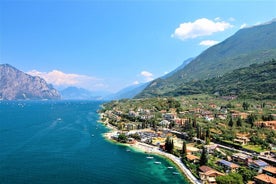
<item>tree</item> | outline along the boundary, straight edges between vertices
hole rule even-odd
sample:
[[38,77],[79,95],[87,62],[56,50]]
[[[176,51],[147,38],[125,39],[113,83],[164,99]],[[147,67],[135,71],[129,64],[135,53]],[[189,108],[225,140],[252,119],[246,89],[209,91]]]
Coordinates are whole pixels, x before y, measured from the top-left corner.
[[187,148],[186,143],[187,142],[183,141],[182,150],[182,157],[186,157],[187,153]]
[[248,110],[248,109],[250,105],[249,103],[245,102],[243,102],[242,106],[244,110]]
[[256,115],[252,114],[250,114],[247,118],[247,120],[246,121],[251,125],[251,129],[254,125],[254,123],[257,118]]
[[167,152],[172,153],[174,148],[174,144],[173,140],[169,135],[166,139],[165,144],[165,149]]
[[253,180],[254,177],[257,173],[255,171],[248,169],[245,167],[240,167],[238,171],[240,172],[238,173],[242,173],[242,177],[245,184],[246,183],[251,180]]
[[197,126],[196,118],[194,118],[192,122],[193,128],[196,128]]
[[118,139],[117,137],[118,142],[125,143],[127,142],[127,136],[124,134],[119,134]]
[[217,184],[243,184],[243,179],[241,175],[237,173],[230,173],[230,174],[222,176],[220,176],[216,177],[216,180]]
[[233,127],[233,121],[232,117],[231,117],[228,123],[228,126]]
[[199,162],[200,166],[205,165],[206,165],[208,161],[208,159],[207,155],[208,157],[207,153],[208,155],[207,150],[204,146],[201,154],[200,161]]
[[242,125],[242,121],[240,116],[239,119],[238,117],[236,124],[237,122],[237,126],[241,127]]

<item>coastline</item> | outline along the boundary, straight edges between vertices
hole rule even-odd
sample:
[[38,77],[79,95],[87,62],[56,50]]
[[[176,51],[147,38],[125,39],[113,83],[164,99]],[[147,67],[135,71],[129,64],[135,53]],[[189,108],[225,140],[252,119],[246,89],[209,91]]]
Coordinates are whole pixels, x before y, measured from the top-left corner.
[[[195,184],[201,184],[201,183],[190,171],[182,162],[180,158],[168,153],[162,151],[158,149],[158,147],[150,145],[137,141],[133,144],[128,144],[118,143],[118,142],[113,140],[112,137],[112,136],[116,134],[118,130],[117,128],[109,124],[107,119],[105,122],[99,121],[101,123],[108,128],[109,128],[109,131],[103,134],[103,136],[106,140],[114,142],[114,143],[124,145],[129,147],[135,150],[136,151],[151,154],[158,155],[170,160],[171,161],[177,166],[183,175],[187,178],[190,183]],[[102,115],[104,114],[100,114],[100,117],[104,116]]]

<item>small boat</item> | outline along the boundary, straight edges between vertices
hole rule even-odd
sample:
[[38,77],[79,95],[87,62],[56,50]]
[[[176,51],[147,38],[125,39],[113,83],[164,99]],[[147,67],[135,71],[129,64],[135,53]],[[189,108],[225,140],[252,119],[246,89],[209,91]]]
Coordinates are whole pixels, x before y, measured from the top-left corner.
[[90,136],[94,137],[94,134],[93,134]]
[[155,157],[149,156],[145,157],[148,159],[153,159]]
[[169,166],[170,167],[166,167],[169,169],[173,169],[173,167]]
[[155,161],[157,162],[153,162],[156,164],[161,164],[161,162]]
[[125,151],[129,152],[132,150],[128,149]]
[[179,175],[179,173],[177,172],[173,172],[173,175]]

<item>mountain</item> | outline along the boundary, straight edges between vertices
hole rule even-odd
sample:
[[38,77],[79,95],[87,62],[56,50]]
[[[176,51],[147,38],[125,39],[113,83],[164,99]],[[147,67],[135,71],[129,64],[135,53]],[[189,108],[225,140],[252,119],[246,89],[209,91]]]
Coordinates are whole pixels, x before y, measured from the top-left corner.
[[248,67],[241,68],[225,74],[223,76],[205,80],[201,80],[194,82],[188,82],[184,85],[180,87],[175,90],[165,94],[165,96],[177,96],[195,94],[204,94],[202,93],[221,95],[221,96],[236,95],[243,98],[266,99],[276,99],[276,60],[272,59],[274,60],[260,64],[253,64]]
[[185,60],[182,65],[181,65],[171,72],[161,77],[162,79],[166,79],[170,77],[177,72],[183,69],[184,69],[184,67],[188,65],[194,58],[190,58],[186,60]]
[[60,95],[58,91],[51,86],[53,85],[47,84],[45,80],[41,78],[36,76],[32,76],[20,71],[12,66],[7,64],[1,64],[0,67],[0,99],[3,100],[22,100],[22,99],[26,100],[26,99],[30,100],[51,99],[60,99]]
[[116,93],[109,95],[103,98],[106,100],[116,100],[128,98],[132,98],[138,94],[146,88],[149,84],[149,82],[140,84],[136,85],[133,85],[125,88],[121,90]]
[[161,96],[171,92],[190,81],[195,81],[203,79],[208,79],[221,76],[226,73],[242,67],[245,67],[255,63],[260,63],[276,58],[276,21],[275,19],[268,23],[248,28],[245,28],[240,30],[232,36],[222,42],[207,49],[187,65],[187,66],[165,79],[161,78],[155,80],[144,90],[135,97],[139,98]]
[[62,99],[73,100],[101,100],[103,95],[99,92],[94,92],[81,88],[70,86],[72,87],[68,87],[62,90],[60,90],[61,96]]

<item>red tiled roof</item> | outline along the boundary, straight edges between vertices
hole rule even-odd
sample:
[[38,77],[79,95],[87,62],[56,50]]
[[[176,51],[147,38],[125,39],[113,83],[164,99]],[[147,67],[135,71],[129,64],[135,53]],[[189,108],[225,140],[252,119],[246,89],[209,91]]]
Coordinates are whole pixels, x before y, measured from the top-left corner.
[[188,160],[199,160],[199,157],[196,156],[191,154],[189,154],[186,156]]
[[217,171],[207,166],[202,166],[198,168],[206,175],[209,176],[219,176],[217,175],[221,176],[224,175],[224,174]]
[[263,168],[263,170],[271,173],[276,174],[276,167],[270,166],[266,166],[268,167]]
[[256,179],[265,183],[270,184],[275,184],[276,182],[276,178],[274,178],[265,174],[261,174],[257,176],[255,176],[255,180]]

